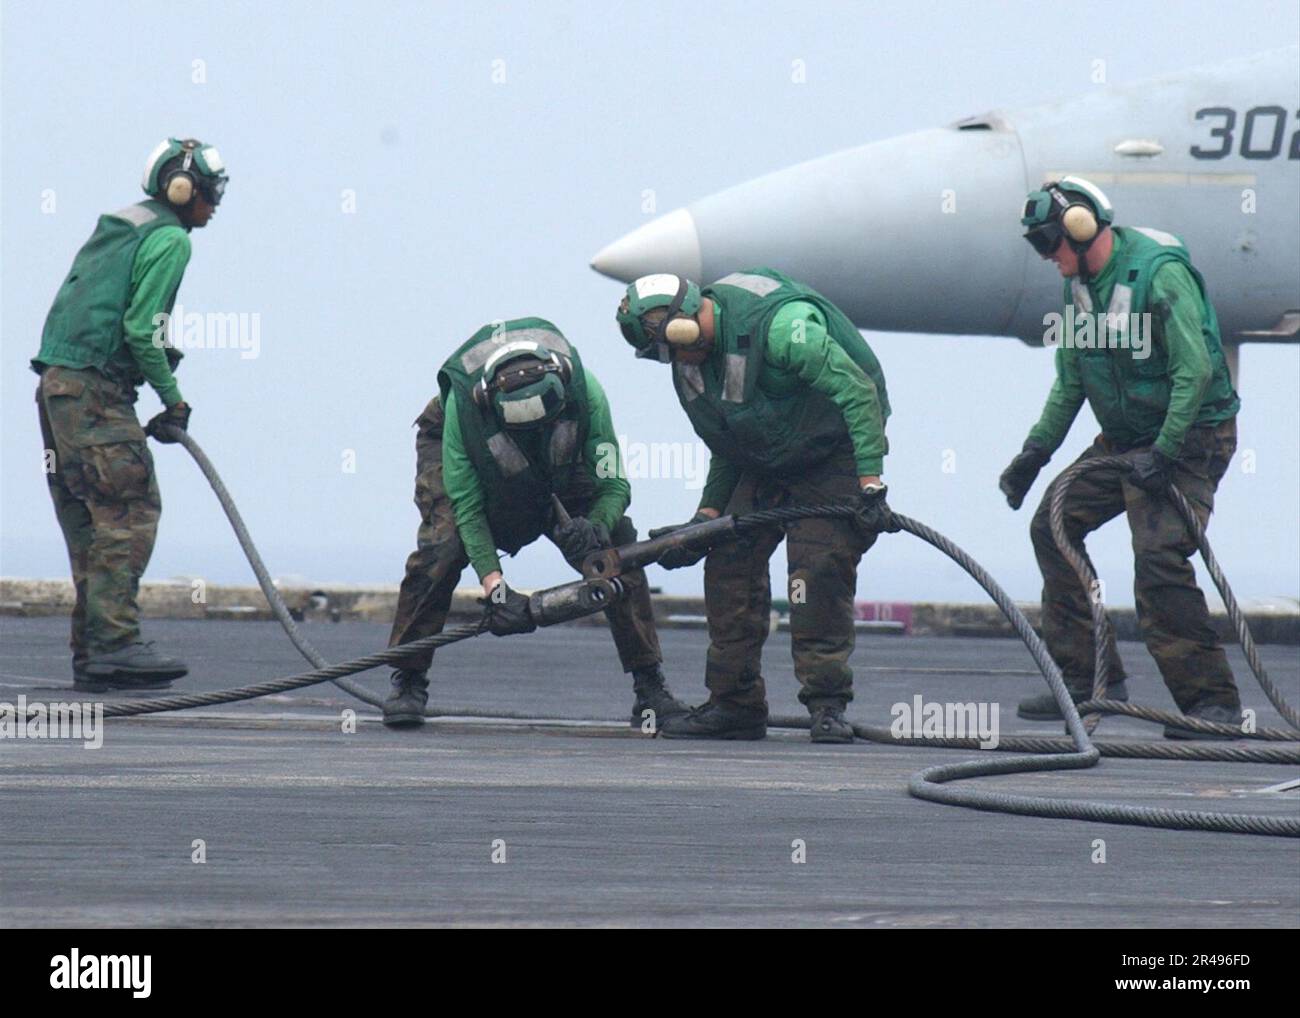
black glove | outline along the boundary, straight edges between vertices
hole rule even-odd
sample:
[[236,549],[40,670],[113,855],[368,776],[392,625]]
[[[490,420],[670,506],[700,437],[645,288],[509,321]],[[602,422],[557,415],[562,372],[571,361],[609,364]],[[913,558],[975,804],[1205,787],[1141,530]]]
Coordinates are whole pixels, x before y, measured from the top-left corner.
[[170,345],[165,345],[163,349],[170,370],[175,373],[184,355],[181,351]]
[[181,401],[174,404],[150,419],[144,430],[147,435],[162,443],[168,444],[175,443],[176,439],[162,433],[161,426],[173,426],[185,432],[191,413],[191,407],[186,403]]
[[494,635],[503,636],[519,633],[528,633],[534,631],[537,627],[531,616],[528,597],[510,588],[502,579],[492,590],[487,598],[479,599],[479,603],[484,607],[488,627]]
[[[708,548],[694,549],[677,547],[668,549],[657,561],[662,568],[673,569],[688,567],[697,563],[708,554]],[[708,521],[713,518],[697,510],[695,515],[685,523],[652,529],[647,533],[650,540],[662,537],[689,526]]]
[[568,562],[580,565],[587,555],[609,546],[609,532],[603,524],[594,523],[584,516],[573,517],[567,524],[560,524],[553,531],[552,538]]
[[1153,495],[1162,495],[1166,493],[1171,481],[1171,471],[1174,461],[1153,446],[1138,450],[1132,457],[1132,473],[1130,479],[1136,486]]
[[887,486],[882,484],[878,487],[865,488],[861,490],[861,504],[859,510],[859,517],[865,527],[874,532],[897,532],[901,530],[901,526],[894,518],[892,511],[886,502]]
[[1040,471],[1050,461],[1051,453],[1042,446],[1031,440],[1027,440],[1022,450],[1000,476],[999,487],[1006,497],[1009,505],[1013,510],[1018,510],[1022,505],[1024,498]]

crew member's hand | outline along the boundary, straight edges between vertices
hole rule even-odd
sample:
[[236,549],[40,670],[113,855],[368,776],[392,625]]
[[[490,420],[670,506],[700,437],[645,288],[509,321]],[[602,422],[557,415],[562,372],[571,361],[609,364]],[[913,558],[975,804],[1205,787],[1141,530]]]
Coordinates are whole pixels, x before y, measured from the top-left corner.
[[[682,547],[673,547],[664,552],[657,561],[660,566],[666,569],[674,569],[687,567],[696,564],[708,554],[708,548],[693,549]],[[718,513],[714,510],[699,509],[686,523],[651,529],[648,534],[650,540],[666,536],[681,529],[717,518]]]
[[168,444],[177,442],[175,438],[163,433],[163,426],[170,426],[185,431],[191,414],[191,407],[183,401],[178,401],[149,420],[144,430],[147,435],[162,443]]
[[527,596],[511,589],[502,578],[480,602],[484,607],[488,627],[494,635],[503,636],[534,631],[537,627],[532,619]]
[[888,489],[886,485],[877,481],[877,483],[864,486],[860,492],[861,504],[859,510],[859,517],[866,528],[875,532],[897,532],[901,530],[901,526],[895,519],[886,499]]
[[587,555],[609,546],[610,538],[607,528],[602,524],[594,523],[585,516],[573,517],[567,524],[559,524],[553,532],[553,539],[568,562],[580,565]]
[[1171,481],[1172,460],[1153,446],[1137,450],[1132,457],[1132,473],[1130,479],[1136,486],[1153,495],[1162,495],[1166,493]]
[[1026,495],[1042,468],[1051,459],[1051,453],[1042,446],[1031,440],[1026,440],[1022,450],[1000,476],[999,487],[1005,496],[1010,507],[1014,510],[1020,509]]

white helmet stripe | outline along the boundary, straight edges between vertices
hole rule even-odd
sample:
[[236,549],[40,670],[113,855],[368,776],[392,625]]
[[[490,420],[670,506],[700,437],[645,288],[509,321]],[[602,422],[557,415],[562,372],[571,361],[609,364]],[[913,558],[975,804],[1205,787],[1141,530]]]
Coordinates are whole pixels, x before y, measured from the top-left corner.
[[142,181],[142,188],[149,191],[151,177],[157,163],[171,148],[171,140],[167,139],[159,143],[147,158]]
[[1086,179],[1068,174],[1059,181],[1060,186],[1067,186],[1082,191],[1090,196],[1101,210],[1113,213],[1113,207],[1105,194],[1095,185]]
[[638,297],[643,300],[651,296],[663,296],[674,297],[677,293],[680,286],[680,278],[673,274],[665,274],[661,273],[640,277],[634,283]]
[[521,354],[526,354],[545,360],[549,358],[549,353],[544,353],[541,345],[532,341],[519,340],[506,343],[488,357],[483,366],[483,374],[485,378],[491,378],[496,368],[502,361]]
[[527,424],[544,419],[547,414],[544,402],[540,396],[535,395],[519,400],[505,400],[500,405],[505,424]]

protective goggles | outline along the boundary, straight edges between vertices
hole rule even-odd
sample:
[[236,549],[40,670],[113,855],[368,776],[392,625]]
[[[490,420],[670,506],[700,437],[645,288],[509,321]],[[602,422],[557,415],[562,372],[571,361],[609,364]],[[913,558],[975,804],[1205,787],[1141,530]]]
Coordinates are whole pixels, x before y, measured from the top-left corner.
[[185,155],[182,170],[192,175],[196,188],[203,196],[207,202],[215,207],[222,199],[229,177],[224,172],[225,164],[217,148],[210,145],[203,145],[194,140],[190,139],[181,143]]
[[1031,228],[1025,232],[1024,237],[1039,255],[1045,258],[1049,257],[1057,250],[1064,235],[1064,231],[1059,221],[1051,221]]
[[200,176],[197,180],[197,188],[208,203],[215,207],[221,203],[229,177],[224,176],[216,177],[204,177]]

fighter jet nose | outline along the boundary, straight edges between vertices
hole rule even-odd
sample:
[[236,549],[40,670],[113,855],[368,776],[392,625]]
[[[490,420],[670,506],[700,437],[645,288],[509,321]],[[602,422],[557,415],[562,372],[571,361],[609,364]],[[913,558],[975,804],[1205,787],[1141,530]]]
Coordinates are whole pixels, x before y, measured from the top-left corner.
[[595,255],[590,264],[599,273],[627,283],[641,276],[659,272],[670,272],[698,281],[702,274],[701,248],[694,218],[687,209],[681,208],[655,219],[610,244]]

